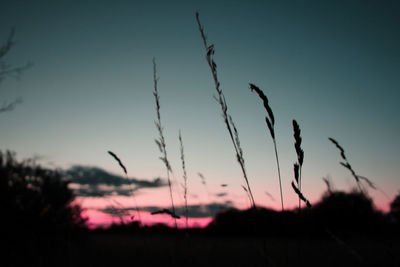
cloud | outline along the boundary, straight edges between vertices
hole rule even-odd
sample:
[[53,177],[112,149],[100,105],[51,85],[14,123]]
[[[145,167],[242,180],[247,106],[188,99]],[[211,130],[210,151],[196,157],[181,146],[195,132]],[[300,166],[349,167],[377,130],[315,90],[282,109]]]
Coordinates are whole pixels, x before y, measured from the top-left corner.
[[[233,207],[232,201],[227,201],[224,203],[212,203],[205,205],[189,205],[188,207],[189,213],[189,217],[193,218],[197,218],[212,217],[221,210],[228,209]],[[120,214],[125,214],[129,211],[134,211],[137,209],[132,207],[126,208],[121,208],[111,206],[101,209],[97,210],[111,215]],[[151,206],[141,207],[138,209],[141,211],[154,212],[162,209],[165,207]],[[185,206],[179,206],[175,208],[177,214],[183,217],[185,213]]]
[[156,178],[152,181],[133,178],[128,178],[121,176],[112,174],[100,168],[86,166],[76,165],[64,171],[64,176],[66,180],[70,181],[70,187],[77,196],[86,197],[92,197],[113,196],[117,195],[122,196],[130,196],[132,192],[144,188],[156,188],[166,186],[167,184],[162,178]]
[[76,196],[83,197],[95,197],[116,196],[131,196],[133,191],[132,189],[121,187],[115,186],[111,186],[108,188],[104,188],[103,186],[93,185],[85,186],[81,186],[77,185],[79,186],[73,187],[71,188],[75,194]]
[[[233,207],[230,202],[226,202],[224,203],[212,203],[205,205],[192,205],[188,207],[189,209],[189,217],[196,218],[198,218],[214,216],[220,211],[226,209],[232,208]],[[184,207],[182,207],[182,210],[184,210]]]

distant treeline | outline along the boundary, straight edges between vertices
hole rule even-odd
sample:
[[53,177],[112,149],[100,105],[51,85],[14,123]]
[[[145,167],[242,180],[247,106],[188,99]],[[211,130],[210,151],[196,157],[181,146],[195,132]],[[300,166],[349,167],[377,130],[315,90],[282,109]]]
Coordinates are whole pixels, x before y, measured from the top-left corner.
[[141,227],[136,221],[128,224],[113,225],[107,229],[97,229],[98,232],[153,234],[167,233],[174,234],[183,234],[188,232],[194,234],[218,236],[250,236],[308,238],[321,238],[363,236],[381,236],[400,237],[400,194],[391,204],[391,209],[390,213],[384,213],[374,208],[373,202],[366,194],[354,191],[349,193],[332,191],[325,193],[322,199],[319,203],[314,204],[312,208],[305,208],[301,210],[279,211],[257,207],[244,210],[232,208],[218,212],[212,221],[205,229],[184,229],[178,230],[162,224]]

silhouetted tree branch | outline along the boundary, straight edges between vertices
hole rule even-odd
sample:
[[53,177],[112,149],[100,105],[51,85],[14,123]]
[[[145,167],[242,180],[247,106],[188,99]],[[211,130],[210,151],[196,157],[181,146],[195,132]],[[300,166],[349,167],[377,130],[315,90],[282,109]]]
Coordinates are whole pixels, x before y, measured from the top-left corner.
[[[11,49],[16,43],[14,40],[15,30],[14,27],[10,32],[8,37],[5,43],[0,46],[0,83],[8,77],[13,77],[11,78],[19,79],[24,71],[33,66],[33,62],[28,62],[24,65],[18,66],[14,66],[6,62],[4,59]],[[13,101],[8,103],[4,103],[0,108],[0,113],[13,110],[17,104],[23,103],[21,98],[18,98]]]
[[18,98],[13,101],[8,103],[4,103],[0,108],[0,113],[4,112],[11,111],[15,108],[16,105],[22,103],[22,98],[18,97],[20,98]]

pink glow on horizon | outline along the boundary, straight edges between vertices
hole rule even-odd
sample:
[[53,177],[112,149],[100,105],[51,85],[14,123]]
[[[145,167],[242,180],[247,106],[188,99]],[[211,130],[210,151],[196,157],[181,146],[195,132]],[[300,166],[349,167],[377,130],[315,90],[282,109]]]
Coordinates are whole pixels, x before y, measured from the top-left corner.
[[[101,197],[77,197],[74,203],[81,206],[84,210],[82,215],[88,218],[87,225],[92,229],[98,227],[107,227],[113,224],[128,223],[132,222],[132,215],[134,221],[140,221],[142,225],[153,225],[159,223],[163,223],[174,228],[174,221],[169,215],[152,215],[148,212],[144,211],[140,211],[140,217],[133,210],[123,216],[114,216],[100,211],[100,209],[116,206],[116,208],[133,208],[137,203],[139,208],[153,206],[163,208],[158,204],[162,203],[167,204],[164,199],[168,199],[167,190],[153,189],[142,189],[136,196],[136,204],[132,197],[119,196]],[[371,195],[375,208],[385,213],[389,212],[390,197],[386,196],[380,192],[371,190]],[[256,199],[257,206],[280,211],[280,203],[279,199],[272,200],[269,198],[261,199],[263,198]],[[234,199],[233,206],[238,209],[246,209],[250,207],[245,195],[231,193],[230,197]],[[285,210],[293,210],[298,208],[298,200],[296,196],[293,192],[289,191],[285,200]],[[189,218],[189,227],[205,227],[212,221],[213,217],[207,217],[203,218]],[[311,187],[309,191],[305,192],[309,198],[310,202],[314,205],[321,201],[323,193],[316,193],[312,194],[313,188]],[[193,198],[188,205],[206,205],[209,203],[216,203],[219,199],[208,201]],[[179,227],[184,229],[186,220],[183,217],[177,221]],[[260,192],[255,196],[262,196]],[[318,192],[316,188],[313,192]]]
[[[171,227],[175,227],[175,222],[169,215],[161,214],[153,215],[149,212],[145,211],[140,211],[140,217],[136,211],[130,211],[129,213],[122,216],[111,215],[98,210],[95,208],[105,208],[99,203],[98,201],[98,207],[94,207],[92,206],[83,210],[82,216],[87,218],[87,224],[90,229],[93,229],[99,227],[107,227],[113,224],[128,223],[135,221],[140,221],[142,225],[148,225],[148,226],[160,223],[165,224]],[[203,228],[207,226],[213,219],[212,217],[205,217],[201,218],[189,218],[188,224],[190,228]],[[388,204],[382,201],[377,201],[379,202],[374,203],[375,208],[385,213],[389,211]],[[186,227],[186,219],[182,217],[176,220],[179,228],[183,228]],[[285,210],[293,210],[297,208],[297,203],[293,202],[294,203],[288,203]],[[281,210],[270,206],[265,208],[273,209],[278,211]],[[241,209],[246,209],[249,207],[235,207]],[[88,201],[95,205],[96,201]],[[259,207],[263,207],[260,204]]]
[[[82,212],[82,216],[88,218],[87,224],[90,229],[94,229],[98,227],[107,227],[113,224],[129,223],[135,221],[139,221],[139,215],[136,214],[136,212],[131,212],[120,217],[118,216],[113,216],[94,209],[87,209]],[[149,212],[144,211],[140,211],[140,221],[142,226],[149,226],[160,223],[173,227],[175,226],[174,220],[168,215],[161,214],[153,215]],[[204,228],[212,221],[213,217],[204,217],[202,218],[189,218],[188,221],[189,228]],[[182,217],[176,220],[179,228],[186,228],[186,219]]]
[[[113,216],[97,210],[95,209],[86,209],[82,212],[82,216],[88,219],[86,223],[90,229],[108,227],[114,224],[129,223],[135,221],[140,221],[142,226],[149,226],[161,223],[169,226],[170,227],[174,227],[175,225],[174,219],[168,215],[162,214],[153,215],[149,212],[145,211],[140,211],[140,219],[136,211],[132,211],[122,216]],[[212,222],[213,218],[211,217],[193,218],[189,217],[188,222],[189,228],[203,228]],[[182,217],[179,219],[177,219],[178,228],[186,228],[186,218]],[[381,206],[385,205],[377,205],[374,207],[384,212],[389,212]],[[298,208],[295,206],[291,209],[285,209],[288,210],[292,210]]]

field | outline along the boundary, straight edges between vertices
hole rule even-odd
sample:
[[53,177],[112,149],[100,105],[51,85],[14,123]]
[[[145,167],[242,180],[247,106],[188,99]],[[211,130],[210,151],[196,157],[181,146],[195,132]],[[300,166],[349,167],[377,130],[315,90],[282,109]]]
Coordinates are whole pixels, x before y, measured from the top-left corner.
[[399,260],[400,244],[399,240],[373,240],[366,238],[359,238],[352,240],[348,240],[347,245],[353,248],[357,256],[350,251],[344,246],[331,239],[272,238],[272,239],[244,237],[205,237],[195,236],[191,237],[162,235],[152,236],[138,236],[122,234],[91,233],[85,242],[71,248],[70,255],[70,266],[189,266],[319,266],[399,266]]

